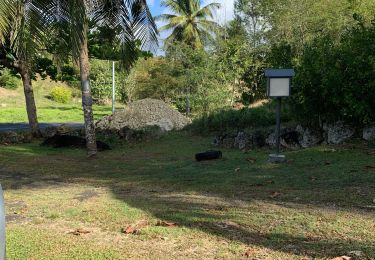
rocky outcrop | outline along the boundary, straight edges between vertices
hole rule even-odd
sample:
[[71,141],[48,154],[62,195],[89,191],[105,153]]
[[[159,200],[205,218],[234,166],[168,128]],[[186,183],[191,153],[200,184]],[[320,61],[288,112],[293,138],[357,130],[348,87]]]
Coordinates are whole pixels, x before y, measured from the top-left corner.
[[241,150],[245,150],[264,147],[266,143],[265,139],[267,134],[261,131],[257,131],[249,132],[241,131],[236,134],[230,134],[218,135],[214,137],[212,144],[216,146],[221,146],[225,148],[236,148]]
[[31,133],[27,132],[21,132],[8,131],[4,132],[0,132],[0,144],[11,144],[28,143],[32,141],[32,137]]
[[306,148],[317,145],[323,142],[324,140],[323,135],[321,130],[307,127],[303,127],[302,125],[298,125],[295,130],[298,132],[299,136],[299,143],[302,148]]
[[362,138],[367,141],[371,141],[375,140],[375,125],[371,126],[368,126],[363,129]]
[[322,127],[326,133],[326,140],[328,144],[340,144],[348,140],[353,137],[355,133],[355,129],[353,127],[346,125],[343,121],[339,121],[332,124],[326,124]]
[[[273,148],[276,147],[276,135],[274,129],[264,129],[249,132],[245,131],[240,131],[235,135],[225,134],[216,136],[213,141],[213,145],[220,146],[227,148],[236,148],[241,150],[254,149],[263,147],[266,145]],[[306,148],[321,144],[324,140],[323,131],[316,128],[299,125],[296,127],[282,128],[280,135],[280,146],[289,149],[295,149]]]
[[[301,147],[299,143],[299,136],[298,132],[291,128],[284,128],[286,129],[281,129],[280,136],[280,145],[287,148],[292,149],[297,149]],[[271,147],[276,147],[276,134],[277,133],[273,132],[266,138],[266,144]]]
[[239,132],[235,138],[234,139],[234,147],[239,149],[242,150],[250,147],[251,145],[251,136],[247,134],[244,132]]
[[65,124],[63,124],[59,126],[53,126],[42,129],[41,128],[41,133],[43,138],[48,138],[52,137],[56,135],[69,135],[80,136],[84,136],[85,133],[83,128],[74,128],[69,126]]

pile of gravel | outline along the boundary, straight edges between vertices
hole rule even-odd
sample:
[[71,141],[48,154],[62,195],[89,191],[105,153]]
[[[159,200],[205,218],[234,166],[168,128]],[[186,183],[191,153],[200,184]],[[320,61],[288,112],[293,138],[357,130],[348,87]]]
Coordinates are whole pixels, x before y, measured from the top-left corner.
[[181,129],[191,123],[191,120],[172,108],[167,104],[162,101],[153,99],[143,99],[129,104],[124,110],[118,110],[112,115],[104,117],[96,123],[96,127],[100,130],[119,130],[124,128],[128,128],[136,130],[151,126],[157,126],[164,131],[177,130]]

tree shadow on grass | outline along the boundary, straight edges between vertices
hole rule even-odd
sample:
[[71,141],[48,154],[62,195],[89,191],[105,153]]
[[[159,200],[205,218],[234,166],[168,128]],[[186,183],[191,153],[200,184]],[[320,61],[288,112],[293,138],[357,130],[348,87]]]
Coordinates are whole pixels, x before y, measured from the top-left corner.
[[[275,206],[275,200],[264,200],[258,202],[256,197],[252,199],[244,201],[239,201],[235,199],[215,197],[215,202],[206,202],[212,194],[201,195],[195,201],[202,201],[200,202],[195,202],[168,192],[155,197],[155,190],[139,192],[137,195],[131,195],[127,192],[121,192],[117,187],[113,187],[113,191],[117,198],[132,206],[151,213],[155,217],[159,219],[174,222],[181,226],[199,230],[222,238],[225,240],[241,242],[250,246],[255,245],[271,249],[277,251],[303,256],[331,258],[346,254],[351,251],[362,251],[365,256],[371,257],[375,256],[375,245],[372,240],[359,241],[345,234],[335,234],[331,237],[323,237],[321,238],[313,234],[309,234],[308,227],[305,231],[297,219],[295,229],[300,231],[298,233],[294,233],[287,229],[294,229],[289,216],[283,215],[284,213],[278,216],[276,212],[269,223],[270,227],[249,222],[246,216],[254,214],[262,218],[262,214],[269,215],[270,211],[266,209],[262,213],[262,206]],[[262,203],[261,207],[248,208],[235,207],[238,205],[247,203]],[[304,211],[307,207],[312,211],[311,205],[298,204],[294,205],[297,210],[289,214],[298,214],[298,207]],[[326,207],[315,205],[315,210],[322,212]],[[336,208],[336,210],[344,212],[348,210]],[[309,219],[305,219],[307,227]],[[286,225],[284,233],[282,226]],[[289,220],[283,221],[284,216]],[[261,210],[255,213],[254,210]],[[255,216],[254,221],[257,221]]]
[[[212,162],[196,163],[191,158],[192,151],[203,149],[201,144],[188,145],[189,139],[179,143],[161,141],[160,145],[147,150],[139,148],[122,151],[117,150],[101,154],[94,160],[85,159],[84,151],[54,150],[32,145],[14,152],[19,161],[30,162],[18,171],[6,169],[0,161],[0,177],[5,189],[18,189],[28,187],[37,189],[67,183],[81,183],[109,187],[116,198],[135,208],[148,212],[156,218],[175,222],[179,225],[198,230],[221,237],[226,240],[237,241],[250,245],[256,245],[287,253],[317,257],[333,257],[354,250],[360,250],[370,257],[375,253],[374,239],[358,240],[345,234],[320,235],[309,234],[309,221],[317,219],[309,217],[309,212],[315,211],[316,218],[327,210],[332,214],[343,212],[348,214],[374,216],[373,212],[359,208],[375,193],[370,188],[375,175],[363,171],[363,166],[370,162],[370,158],[363,158],[361,153],[321,153],[316,150],[309,150],[288,154],[294,162],[286,165],[270,165],[265,163],[263,158],[269,151],[250,154],[255,163],[250,163],[247,159],[251,156],[235,151],[226,151],[224,160]],[[38,170],[40,166],[54,168],[52,176]],[[297,216],[301,213],[306,219],[294,221],[289,214]],[[7,152],[8,160],[12,162],[12,152]],[[354,188],[362,187],[357,194]],[[328,159],[330,164],[325,164]]]

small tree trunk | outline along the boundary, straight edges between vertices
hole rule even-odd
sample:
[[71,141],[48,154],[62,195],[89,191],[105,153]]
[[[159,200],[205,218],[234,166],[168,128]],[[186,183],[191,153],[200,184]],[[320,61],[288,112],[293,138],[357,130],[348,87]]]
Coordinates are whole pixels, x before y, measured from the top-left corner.
[[190,101],[190,90],[189,87],[186,91],[186,113],[188,117],[190,114],[191,109],[190,106],[191,108]]
[[80,73],[82,92],[82,102],[84,117],[85,131],[86,139],[87,155],[90,157],[97,155],[97,148],[96,141],[94,120],[93,116],[92,103],[92,98],[90,85],[89,78],[89,64],[87,34],[87,30],[88,26],[86,21],[83,34],[84,36],[80,50],[80,55],[79,59],[80,67]]
[[40,137],[40,131],[37,116],[37,111],[34,96],[31,78],[30,73],[26,70],[28,69],[21,68],[20,71],[21,76],[23,84],[24,91],[26,104],[26,108],[28,117],[29,124],[33,137]]

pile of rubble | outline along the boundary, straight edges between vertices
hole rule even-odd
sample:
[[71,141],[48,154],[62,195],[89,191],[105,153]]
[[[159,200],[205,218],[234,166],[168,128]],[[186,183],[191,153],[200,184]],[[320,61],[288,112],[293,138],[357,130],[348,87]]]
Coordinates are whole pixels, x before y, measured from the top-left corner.
[[128,128],[134,130],[138,130],[153,126],[157,126],[163,131],[179,130],[190,124],[191,120],[169,106],[169,105],[162,101],[153,99],[143,99],[129,104],[125,109],[116,111],[113,115],[107,116],[96,123],[96,127],[100,130],[105,130],[118,131],[124,128]]

